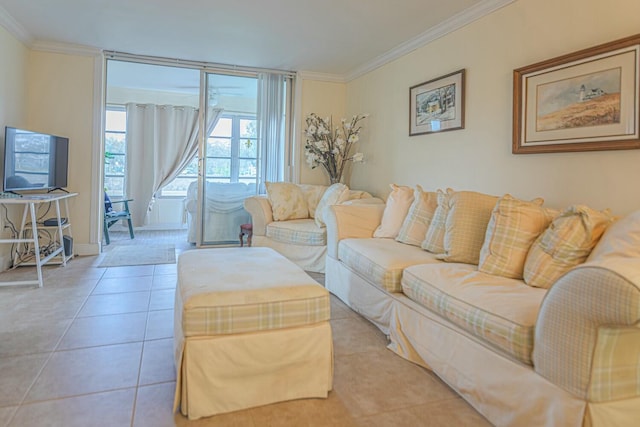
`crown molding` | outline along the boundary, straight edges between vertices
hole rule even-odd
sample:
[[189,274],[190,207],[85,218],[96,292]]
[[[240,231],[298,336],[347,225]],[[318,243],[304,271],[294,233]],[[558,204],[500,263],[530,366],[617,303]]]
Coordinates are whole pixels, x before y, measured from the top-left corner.
[[342,77],[348,82],[407,54],[465,26],[517,0],[484,0],[469,8],[438,24],[414,38],[409,40],[368,62],[356,68]]
[[36,40],[30,46],[33,50],[56,53],[84,56],[98,56],[102,55],[102,50],[97,48],[88,46],[57,42],[50,41]]
[[298,71],[297,74],[298,78],[305,80],[310,80],[330,82],[339,83],[346,83],[347,81],[343,75],[324,73],[309,71]]
[[4,28],[18,40],[28,47],[33,43],[33,38],[30,33],[7,12],[4,8],[0,6],[0,26],[4,27]]

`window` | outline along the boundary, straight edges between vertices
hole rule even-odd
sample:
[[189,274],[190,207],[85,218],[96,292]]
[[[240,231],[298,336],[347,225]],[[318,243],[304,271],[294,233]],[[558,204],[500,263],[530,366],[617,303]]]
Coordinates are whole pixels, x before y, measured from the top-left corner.
[[106,112],[105,129],[105,160],[104,183],[105,190],[109,193],[110,197],[125,197],[125,191],[126,151],[126,112],[124,107],[112,106],[107,106]]
[[[206,177],[207,181],[224,182],[242,182],[255,185],[257,178],[257,124],[255,116],[240,114],[223,114],[207,139],[206,152]],[[176,178],[162,189],[161,196],[166,197],[186,196],[187,189],[190,183],[197,179],[197,171],[198,159],[194,158]]]

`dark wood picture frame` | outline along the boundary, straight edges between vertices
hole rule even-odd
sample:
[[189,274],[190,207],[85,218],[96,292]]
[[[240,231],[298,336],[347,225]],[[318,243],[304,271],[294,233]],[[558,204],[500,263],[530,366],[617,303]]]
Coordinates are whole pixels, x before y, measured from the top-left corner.
[[513,136],[512,153],[519,154],[634,149],[640,148],[640,88],[640,34],[516,69],[513,73]]
[[464,118],[465,110],[464,106],[465,94],[465,68],[452,73],[409,87],[409,136],[419,135],[460,129],[464,129]]

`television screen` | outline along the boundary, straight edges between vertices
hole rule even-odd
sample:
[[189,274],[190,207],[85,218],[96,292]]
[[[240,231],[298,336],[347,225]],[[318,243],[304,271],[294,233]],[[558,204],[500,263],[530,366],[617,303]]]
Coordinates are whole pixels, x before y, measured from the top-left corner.
[[48,190],[67,187],[68,149],[68,138],[9,127],[5,127],[5,134],[3,184],[3,191],[28,190]]

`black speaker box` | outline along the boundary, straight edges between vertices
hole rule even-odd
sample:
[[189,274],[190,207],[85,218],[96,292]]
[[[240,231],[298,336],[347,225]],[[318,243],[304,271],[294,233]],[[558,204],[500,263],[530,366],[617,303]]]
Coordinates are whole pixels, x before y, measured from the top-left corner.
[[64,248],[64,252],[65,256],[69,256],[73,254],[73,238],[67,235],[63,236]]

